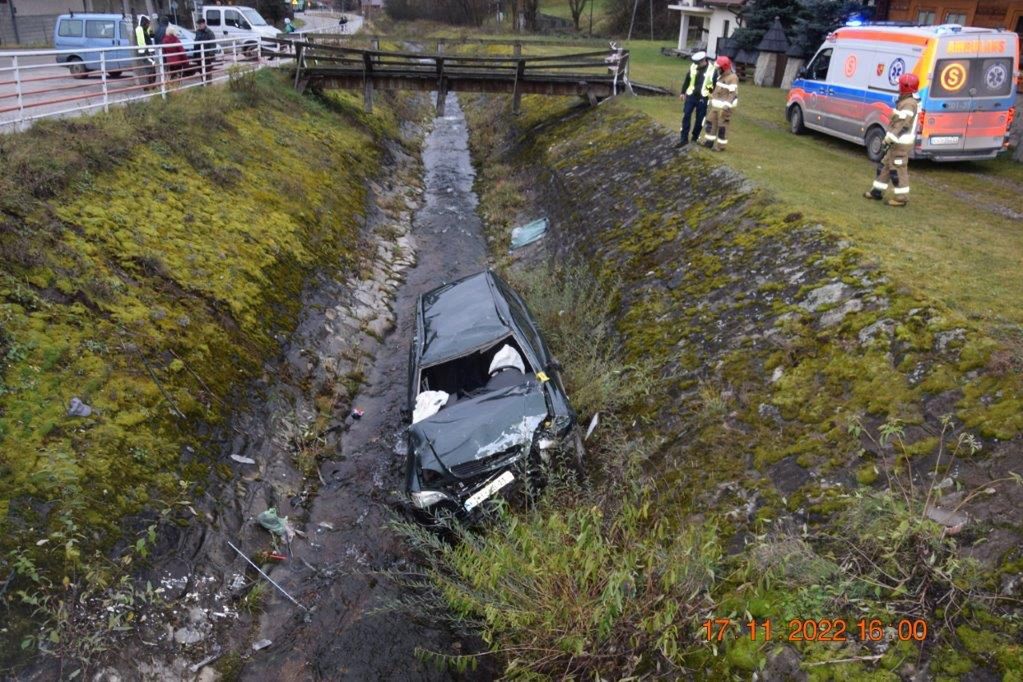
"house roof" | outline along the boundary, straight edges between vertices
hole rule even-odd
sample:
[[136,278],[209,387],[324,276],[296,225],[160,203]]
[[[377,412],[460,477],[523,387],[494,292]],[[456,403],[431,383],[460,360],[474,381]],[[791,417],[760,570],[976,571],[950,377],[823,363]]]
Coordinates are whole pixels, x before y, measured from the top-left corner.
[[774,21],[757,47],[758,51],[762,52],[785,53],[789,47],[789,42],[785,34],[779,18],[775,17]]

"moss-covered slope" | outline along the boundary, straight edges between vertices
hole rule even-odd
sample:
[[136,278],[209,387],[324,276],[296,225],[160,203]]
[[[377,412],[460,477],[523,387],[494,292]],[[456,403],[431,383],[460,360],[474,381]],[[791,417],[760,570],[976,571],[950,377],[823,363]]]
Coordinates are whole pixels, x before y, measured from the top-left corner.
[[[737,571],[716,587],[720,616],[751,613],[762,619],[852,617],[858,613],[921,614],[932,622],[932,636],[918,652],[900,645],[882,656],[868,646],[800,648],[805,661],[854,658],[850,665],[803,668],[821,680],[881,666],[883,680],[913,658],[914,670],[938,671],[945,660],[964,658],[968,668],[1010,674],[1022,663],[1012,641],[1011,599],[1017,597],[1022,489],[1012,474],[1023,466],[1023,386],[1018,349],[1002,347],[940,303],[917,294],[910,282],[896,282],[851,245],[796,213],[781,212],[771,198],[700,150],[674,151],[665,132],[646,118],[610,101],[595,109],[570,110],[564,103],[535,99],[507,137],[508,121],[493,103],[480,102],[474,111],[474,147],[483,164],[505,163],[501,174],[484,178],[482,205],[502,230],[524,201],[553,219],[546,245],[555,260],[583,259],[606,287],[616,287],[623,360],[653,362],[659,387],[635,411],[637,428],[659,448],[646,467],[661,496],[659,513],[682,525],[715,519],[732,558],[726,565]],[[734,643],[727,658],[685,659],[735,674],[762,667],[775,645]],[[979,655],[953,633],[956,621],[992,636],[997,649]],[[832,567],[817,575],[795,575],[777,567],[800,558],[802,551]],[[913,571],[929,564],[942,566],[949,579],[941,588]],[[865,553],[845,563],[851,544]],[[513,171],[519,172],[519,187],[507,187]],[[890,574],[869,585],[885,565]]]
[[[189,487],[209,472],[201,436],[229,414],[231,397],[278,347],[278,337],[293,327],[303,280],[317,268],[341,269],[355,262],[365,198],[365,180],[379,170],[379,138],[397,130],[386,114],[368,119],[342,94],[327,100],[298,96],[274,73],[234,80],[230,87],[178,94],[166,101],[132,106],[97,117],[38,124],[29,132],[0,139],[0,509],[4,577],[19,560],[23,578],[32,564],[40,568],[40,585],[74,582],[82,566],[103,554],[124,535],[131,545],[136,539],[123,520],[144,511],[151,514],[189,498]],[[73,397],[93,408],[89,416],[68,415]]]

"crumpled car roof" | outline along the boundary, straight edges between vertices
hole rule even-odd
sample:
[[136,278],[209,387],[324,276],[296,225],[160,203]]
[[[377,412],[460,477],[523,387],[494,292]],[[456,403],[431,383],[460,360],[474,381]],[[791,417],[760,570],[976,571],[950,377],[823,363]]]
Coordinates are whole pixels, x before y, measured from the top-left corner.
[[491,345],[512,334],[505,305],[498,301],[491,279],[490,271],[485,271],[431,292],[423,296],[423,338],[420,365],[425,367],[445,362],[477,349]]

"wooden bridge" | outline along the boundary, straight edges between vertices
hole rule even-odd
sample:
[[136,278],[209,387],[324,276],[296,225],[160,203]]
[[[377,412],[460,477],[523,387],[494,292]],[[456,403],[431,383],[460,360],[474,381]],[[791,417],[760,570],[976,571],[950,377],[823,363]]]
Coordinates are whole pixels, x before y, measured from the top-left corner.
[[377,90],[409,90],[437,92],[437,113],[442,116],[447,92],[507,93],[513,95],[513,110],[518,113],[522,94],[585,97],[592,104],[624,92],[641,95],[670,95],[665,89],[629,82],[629,52],[618,48],[550,56],[523,56],[518,42],[513,46],[514,54],[506,56],[474,56],[442,53],[434,54],[380,50],[375,40],[373,48],[364,49],[320,42],[290,41],[295,51],[294,83],[299,90],[311,87],[363,90],[365,110],[372,111],[373,93]]

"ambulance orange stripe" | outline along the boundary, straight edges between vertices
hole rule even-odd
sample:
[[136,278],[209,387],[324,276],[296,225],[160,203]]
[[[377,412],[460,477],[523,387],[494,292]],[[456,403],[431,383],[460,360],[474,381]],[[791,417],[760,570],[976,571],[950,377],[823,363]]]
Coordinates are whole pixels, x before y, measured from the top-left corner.
[[929,38],[920,36],[892,33],[871,30],[853,29],[841,29],[837,32],[840,37],[845,38],[882,41],[926,46],[929,42]]

